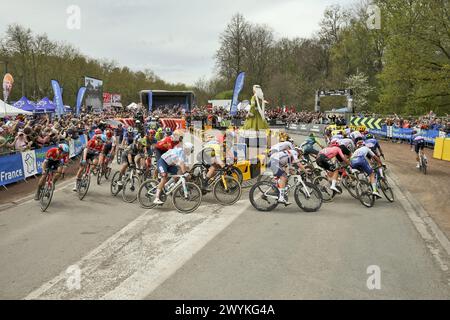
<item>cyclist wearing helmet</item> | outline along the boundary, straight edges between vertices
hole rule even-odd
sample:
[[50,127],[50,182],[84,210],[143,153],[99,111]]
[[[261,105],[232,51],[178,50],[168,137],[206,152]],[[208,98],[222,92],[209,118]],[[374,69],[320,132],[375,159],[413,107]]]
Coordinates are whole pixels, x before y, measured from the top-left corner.
[[66,144],[61,144],[57,146],[59,147],[52,148],[47,151],[45,160],[42,165],[42,175],[40,179],[38,184],[38,188],[36,192],[34,200],[38,201],[41,190],[45,183],[47,175],[47,170],[49,169],[56,172],[53,182],[55,184],[59,178],[62,173],[63,165],[67,163],[69,159],[69,146]]
[[118,182],[118,186],[122,187],[124,182],[123,178],[126,172],[129,167],[136,167],[140,168],[140,164],[138,160],[140,160],[145,151],[144,142],[145,141],[137,140],[127,146],[124,150],[122,154],[122,165],[120,170],[120,174]]
[[217,137],[213,135],[207,135],[206,140],[207,140],[203,145],[202,151],[198,154],[197,160],[205,165],[209,169],[205,177],[201,176],[201,187],[203,191],[212,191],[209,187],[209,181],[215,174],[217,169],[226,167],[222,160],[218,151],[219,151],[222,146],[219,142]]
[[334,139],[340,140],[344,138],[343,132],[341,131],[340,130],[337,134],[332,137],[332,141]]
[[137,140],[138,146],[138,152],[135,158],[135,163],[138,169],[140,169],[144,167],[145,165],[145,159],[147,148],[147,138],[145,137]]
[[292,169],[293,164],[302,170],[305,170],[304,166],[301,164],[299,151],[298,151],[293,148],[274,152],[270,157],[269,163],[269,167],[273,173],[275,177],[279,178],[278,183],[279,195],[278,202],[287,206],[291,204],[285,199],[286,193],[286,186],[288,181],[287,172],[288,169]]
[[183,145],[180,144],[176,147],[170,150],[160,157],[157,165],[158,171],[161,175],[161,182],[159,183],[154,204],[158,205],[162,205],[163,203],[160,199],[160,195],[166,184],[168,180],[168,175],[176,175],[180,169],[182,174],[185,174],[188,170],[187,164],[189,156],[194,152],[194,146],[188,142]]
[[82,158],[80,162],[79,169],[76,176],[76,182],[72,190],[77,191],[78,184],[81,179],[84,169],[88,161],[94,165],[94,169],[98,164],[98,157],[102,151],[104,144],[103,140],[107,139],[101,134],[96,134],[87,144],[86,148],[82,151]]
[[336,165],[331,161],[335,158],[340,162],[344,162],[349,166],[349,161],[343,153],[339,143],[336,139],[330,143],[330,146],[320,151],[316,161],[317,165],[322,168],[326,170],[328,175],[329,180],[331,180],[331,189],[340,194],[339,188],[338,190],[336,186],[338,175],[338,171]]
[[125,129],[124,131],[123,124],[121,123],[119,123],[117,128],[114,131],[114,135],[116,138],[116,143],[119,145],[121,145],[124,139],[125,133]]
[[384,159],[384,155],[380,145],[378,141],[373,135],[369,133],[370,134],[366,135],[365,145],[369,148],[370,148],[372,152],[376,154],[379,158],[381,155]]
[[362,140],[363,140],[363,136],[361,132],[357,130],[353,131],[350,135],[351,140],[352,139],[355,144],[359,141]]
[[108,129],[102,137],[102,140],[104,143],[102,151],[100,154],[99,159],[99,166],[103,165],[104,160],[107,156],[108,159],[113,159],[115,154],[116,148],[116,137],[113,136],[113,132],[112,131]]
[[179,144],[181,139],[181,135],[178,134],[173,136],[168,136],[164,138],[157,143],[155,147],[155,153],[156,161],[158,162],[162,155],[172,149],[177,145]]
[[415,130],[412,132],[411,145],[412,147],[414,144],[414,150],[416,153],[417,168],[420,168],[420,152],[424,152],[423,151],[425,148],[425,137],[424,137]]
[[163,129],[161,127],[159,128],[158,128],[156,133],[155,136],[156,140],[159,141],[163,139],[164,137]]
[[135,133],[133,127],[129,126],[131,127],[128,127],[126,135],[123,140],[122,144],[122,148],[124,149],[130,145],[135,141]]
[[378,162],[381,167],[382,165],[380,158],[366,145],[364,141],[361,140],[357,142],[357,149],[354,153],[351,159],[351,167],[362,172],[366,173],[370,178],[370,182],[372,186],[372,194],[377,197],[381,198],[380,194],[378,193],[376,180],[374,171],[372,167],[371,167],[367,158],[370,156],[370,158]]
[[313,153],[316,157],[317,156],[319,152],[318,150],[314,148],[315,144],[317,144],[322,150],[323,148],[323,147],[316,138],[314,134],[315,133],[311,133],[304,143],[299,147],[302,149],[303,153],[304,156],[307,161],[311,161],[309,155]]
[[172,135],[173,133],[171,128],[167,127],[165,130],[165,137],[173,136]]

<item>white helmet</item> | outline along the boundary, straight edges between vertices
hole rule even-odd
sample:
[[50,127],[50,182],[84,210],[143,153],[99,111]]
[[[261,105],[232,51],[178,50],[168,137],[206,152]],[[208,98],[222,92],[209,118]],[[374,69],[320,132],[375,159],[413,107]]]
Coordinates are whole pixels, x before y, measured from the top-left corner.
[[184,144],[183,148],[186,153],[191,154],[193,153],[194,149],[194,145],[192,143],[188,142]]
[[174,142],[179,142],[181,138],[182,134],[179,130],[177,130],[173,133],[172,138]]

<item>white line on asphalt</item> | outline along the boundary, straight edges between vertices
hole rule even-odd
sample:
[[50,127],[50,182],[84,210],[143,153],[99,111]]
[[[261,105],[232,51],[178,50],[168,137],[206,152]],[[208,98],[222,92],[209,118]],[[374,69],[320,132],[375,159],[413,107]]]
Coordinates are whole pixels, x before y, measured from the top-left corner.
[[[78,292],[69,292],[65,285],[67,276],[65,271],[25,297],[26,300],[35,299],[142,299],[146,297],[190,259],[210,241],[242,214],[249,207],[242,205],[248,200],[242,200],[235,205],[241,205],[242,210],[231,210],[225,213],[220,211],[228,208],[215,205],[205,205],[208,209],[217,206],[219,213],[182,215],[177,212],[161,212],[152,215],[150,209],[103,243],[78,262],[73,263],[81,268],[82,279],[82,290]],[[202,221],[190,231],[180,235],[178,229],[187,223],[194,221]],[[159,232],[148,233],[149,221],[156,225],[165,224]],[[155,250],[148,254],[148,249],[156,246]]]

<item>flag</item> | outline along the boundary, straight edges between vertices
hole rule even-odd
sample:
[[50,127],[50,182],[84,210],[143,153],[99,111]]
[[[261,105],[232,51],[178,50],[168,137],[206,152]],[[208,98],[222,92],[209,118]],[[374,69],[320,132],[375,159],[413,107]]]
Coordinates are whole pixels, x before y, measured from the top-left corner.
[[56,109],[58,116],[61,116],[64,112],[64,106],[62,98],[62,91],[58,81],[54,80],[51,80],[52,87],[54,92],[55,99]]
[[233,95],[233,96],[230,113],[231,116],[235,116],[237,113],[237,109],[239,94],[243,88],[245,79],[245,72],[240,72],[236,79]]
[[76,115],[78,116],[80,113],[80,111],[83,99],[86,91],[86,87],[80,87],[80,88],[77,95],[76,108]]
[[152,91],[149,91],[148,95],[149,103],[149,112],[151,113],[153,110],[153,95]]

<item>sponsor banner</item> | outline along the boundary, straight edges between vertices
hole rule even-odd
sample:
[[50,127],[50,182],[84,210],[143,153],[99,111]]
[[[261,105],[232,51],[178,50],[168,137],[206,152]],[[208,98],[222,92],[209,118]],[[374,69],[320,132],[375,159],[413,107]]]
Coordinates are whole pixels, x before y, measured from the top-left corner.
[[[46,157],[47,151],[56,146],[50,146],[44,148],[0,157],[0,186],[4,186],[27,178],[38,174],[42,174],[42,165]],[[70,151],[70,156],[71,158],[81,153],[86,143],[86,136],[83,135],[78,139],[69,143]]]
[[103,107],[106,108],[110,108],[112,104],[112,97],[111,93],[104,92],[103,95]]
[[55,102],[56,108],[57,115],[60,116],[65,113],[63,101],[62,96],[62,90],[57,80],[51,80],[51,84],[53,89]]
[[240,72],[236,79],[236,80],[234,88],[232,101],[231,106],[230,114],[231,116],[235,116],[237,114],[238,108],[237,108],[239,101],[238,102],[239,95],[244,86],[245,76],[245,72]]
[[38,172],[36,164],[37,164],[35,151],[33,150],[34,151],[30,151],[22,152],[22,163],[24,171],[24,174],[25,178],[36,175]]
[[0,186],[2,186],[16,182],[25,179],[22,162],[21,154],[17,152],[17,154],[0,157]]
[[111,94],[111,106],[114,107],[123,107],[122,103],[121,102],[121,95],[119,94]]
[[77,95],[76,108],[76,115],[78,115],[80,114],[82,102],[84,98],[86,90],[86,87],[80,87],[80,88]]

